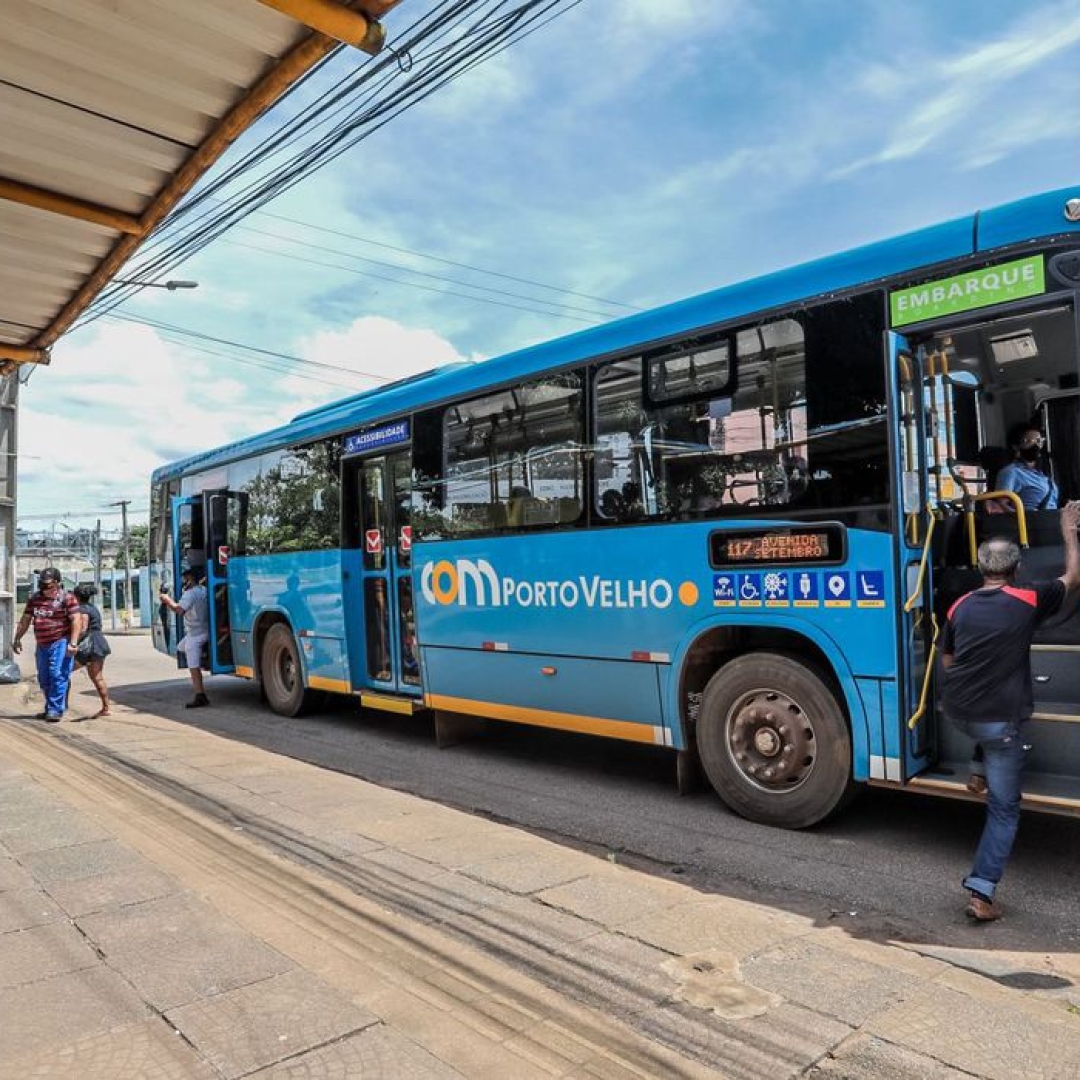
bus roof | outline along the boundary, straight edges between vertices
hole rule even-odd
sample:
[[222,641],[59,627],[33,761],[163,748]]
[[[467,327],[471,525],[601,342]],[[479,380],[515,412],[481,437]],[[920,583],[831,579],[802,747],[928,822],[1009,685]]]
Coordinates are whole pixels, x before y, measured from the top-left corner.
[[698,328],[849,289],[958,258],[1069,233],[1080,233],[1080,222],[1069,221],[1063,213],[1067,200],[1080,198],[1080,188],[1045,193],[711,291],[477,363],[455,362],[298,414],[289,424],[158,468],[152,476],[155,483],[265,451],[334,434],[341,434],[420,408],[521,379],[554,368],[664,340]]

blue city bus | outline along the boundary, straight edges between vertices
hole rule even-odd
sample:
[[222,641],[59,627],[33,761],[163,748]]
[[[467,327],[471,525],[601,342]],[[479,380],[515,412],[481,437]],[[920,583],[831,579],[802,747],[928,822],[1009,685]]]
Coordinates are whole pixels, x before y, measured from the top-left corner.
[[[353,695],[362,708],[431,713],[440,743],[461,738],[491,719],[671,747],[681,790],[703,774],[730,809],[759,822],[802,828],[827,818],[863,783],[964,796],[970,744],[938,713],[936,639],[949,604],[978,582],[974,548],[987,535],[1011,535],[1023,544],[1028,577],[1057,577],[1063,565],[1058,512],[994,490],[1011,426],[1037,423],[1062,499],[1080,497],[1080,394],[1076,305],[1080,288],[1080,192],[1052,192],[654,309],[481,363],[455,363],[300,414],[288,425],[156,470],[152,482],[152,575],[173,588],[185,566],[198,568],[210,590],[212,629],[205,669],[255,680],[271,710],[297,716],[325,692]],[[1080,807],[1080,620],[1075,601],[1039,633],[1032,656],[1037,699],[1025,796],[1029,805],[1067,813]],[[179,626],[166,611],[154,626],[156,648],[174,654]]]

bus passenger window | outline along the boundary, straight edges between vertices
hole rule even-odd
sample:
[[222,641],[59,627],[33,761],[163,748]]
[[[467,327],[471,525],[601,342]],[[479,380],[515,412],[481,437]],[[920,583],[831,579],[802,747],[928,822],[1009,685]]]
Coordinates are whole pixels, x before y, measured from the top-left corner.
[[584,398],[581,373],[567,372],[541,378],[449,407],[444,414],[445,465],[438,492],[431,481],[418,486],[415,518],[427,521],[438,515],[440,534],[452,536],[510,531],[574,524],[580,519],[584,479]]

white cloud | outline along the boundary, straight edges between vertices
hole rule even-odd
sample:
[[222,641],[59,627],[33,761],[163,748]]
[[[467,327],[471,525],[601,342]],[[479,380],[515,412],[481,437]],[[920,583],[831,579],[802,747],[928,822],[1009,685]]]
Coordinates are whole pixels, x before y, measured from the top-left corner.
[[[451,344],[430,329],[408,327],[382,316],[368,316],[356,320],[345,329],[319,331],[302,340],[298,349],[304,359],[330,365],[360,376],[353,391],[377,386],[463,358]],[[279,387],[289,403],[279,411],[283,422],[304,409],[345,396],[349,391],[336,391],[313,382],[303,372],[283,378]]]
[[[985,154],[978,145],[964,152],[964,158],[989,162],[1009,151],[1043,139],[1042,120],[1037,118],[1024,133],[1014,124],[1009,140],[995,140],[995,128],[1018,110],[1046,116],[1046,104],[1038,78],[1050,60],[1080,43],[1080,25],[1074,2],[1066,5],[1055,5],[1030,13],[991,40],[976,43],[969,52],[943,60],[930,57],[907,57],[904,80],[888,74],[876,63],[855,78],[864,87],[876,82],[879,93],[893,99],[895,121],[882,147],[833,172],[833,178],[846,178],[865,168],[913,158],[932,147],[954,139],[964,148],[973,140],[998,142],[999,153]],[[993,108],[1000,93],[1009,93],[1008,107]]]
[[[409,327],[379,316],[357,319],[345,329],[319,331],[289,345],[301,357],[339,369],[341,374],[297,366],[291,374],[279,374],[262,369],[227,369],[228,359],[208,357],[164,340],[153,328],[135,324],[99,322],[57,345],[50,368],[38,371],[20,395],[20,510],[26,515],[86,513],[87,522],[117,499],[132,499],[133,511],[145,507],[152,470],[169,461],[213,448],[285,423],[301,410],[463,358],[451,344],[430,329]],[[312,376],[339,379],[342,385],[332,387],[313,381]],[[348,379],[350,371],[378,377]]]

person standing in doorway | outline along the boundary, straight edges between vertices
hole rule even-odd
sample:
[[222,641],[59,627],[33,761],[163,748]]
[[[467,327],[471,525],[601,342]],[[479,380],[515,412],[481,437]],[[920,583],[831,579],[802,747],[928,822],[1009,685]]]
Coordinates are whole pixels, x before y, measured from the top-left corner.
[[945,681],[943,705],[946,716],[968,734],[982,751],[987,791],[987,815],[971,871],[962,883],[970,897],[965,913],[977,921],[993,921],[1000,913],[994,898],[1014,842],[1019,822],[1022,774],[1027,752],[1023,727],[1034,711],[1030,648],[1037,625],[1059,609],[1067,593],[1080,586],[1080,542],[1076,533],[1080,518],[1080,502],[1069,502],[1060,514],[1066,561],[1064,575],[1051,581],[1015,584],[1021,553],[1015,542],[999,536],[985,541],[977,548],[978,567],[983,576],[983,586],[959,598],[948,612],[942,647]]
[[185,704],[186,708],[206,707],[210,704],[204,689],[203,676],[201,665],[203,647],[207,643],[209,634],[209,615],[207,591],[204,585],[199,582],[196,570],[188,568],[182,571],[182,593],[178,602],[163,591],[159,596],[160,603],[170,610],[183,615],[185,633],[177,646],[178,653],[182,652],[185,657],[194,692],[193,700]]
[[32,623],[36,641],[36,662],[39,686],[45,700],[45,710],[36,717],[51,722],[61,721],[65,710],[72,667],[81,625],[78,602],[74,595],[63,589],[61,572],[52,566],[40,572],[37,591],[31,595],[15,632],[12,645],[14,652],[21,653],[21,640]]

